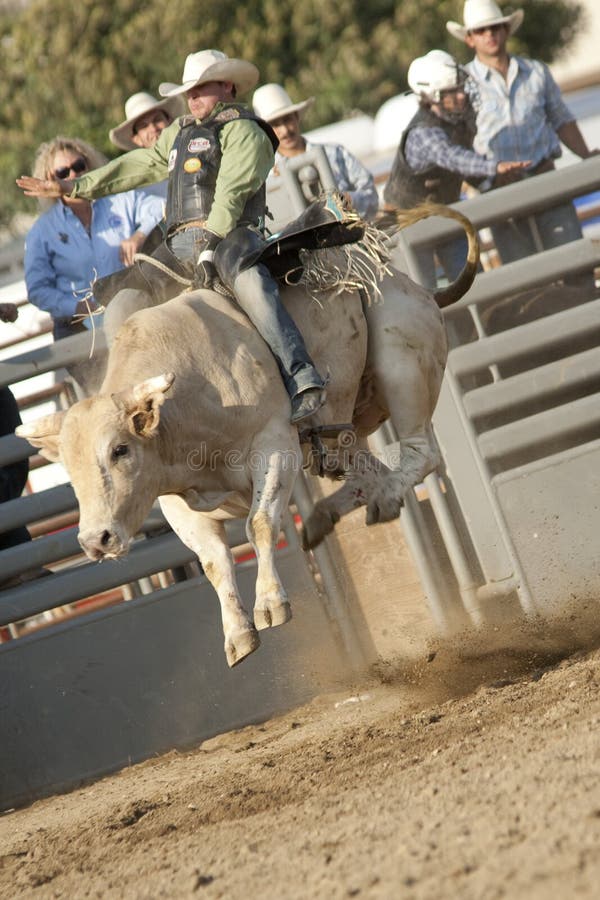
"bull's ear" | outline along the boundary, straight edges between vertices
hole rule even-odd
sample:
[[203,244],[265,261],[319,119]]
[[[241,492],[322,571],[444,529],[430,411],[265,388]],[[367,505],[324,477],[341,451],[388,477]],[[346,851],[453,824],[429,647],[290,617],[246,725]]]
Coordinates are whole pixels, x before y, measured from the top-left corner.
[[170,388],[175,378],[174,373],[169,372],[147,380],[121,392],[112,395],[112,400],[118,408],[124,410],[128,417],[130,430],[139,437],[150,438],[155,436],[158,429],[160,417],[160,408],[164,402],[166,393]]
[[66,411],[62,411],[39,418],[31,423],[18,426],[15,431],[16,435],[26,440],[33,446],[40,449],[41,455],[52,462],[59,462],[59,456],[58,441]]

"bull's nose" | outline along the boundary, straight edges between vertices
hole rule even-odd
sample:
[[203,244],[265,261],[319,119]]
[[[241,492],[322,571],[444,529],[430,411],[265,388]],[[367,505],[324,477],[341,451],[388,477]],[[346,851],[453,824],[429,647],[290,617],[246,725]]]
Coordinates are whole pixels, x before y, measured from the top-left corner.
[[125,548],[120,538],[116,533],[105,529],[101,532],[91,533],[80,533],[78,539],[81,546],[88,556],[92,559],[97,560],[107,556],[114,556],[122,554]]

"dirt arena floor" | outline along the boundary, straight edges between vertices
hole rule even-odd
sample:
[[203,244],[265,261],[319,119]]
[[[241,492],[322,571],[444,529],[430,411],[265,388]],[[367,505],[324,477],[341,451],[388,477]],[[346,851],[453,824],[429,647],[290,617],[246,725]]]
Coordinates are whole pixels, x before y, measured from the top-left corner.
[[229,898],[444,898],[597,898],[600,881],[600,650],[600,619],[595,602],[583,611],[537,627],[498,628],[431,646],[425,657],[407,664],[386,661],[336,695],[325,695],[277,719],[212,739],[190,753],[170,753],[63,796],[50,798],[0,817],[0,897],[5,898]]

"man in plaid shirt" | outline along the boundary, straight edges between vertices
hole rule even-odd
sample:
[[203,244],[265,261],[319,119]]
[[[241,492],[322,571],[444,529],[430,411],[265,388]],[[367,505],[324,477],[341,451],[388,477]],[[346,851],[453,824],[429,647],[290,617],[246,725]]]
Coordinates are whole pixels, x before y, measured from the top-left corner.
[[[527,162],[499,162],[476,153],[472,148],[474,133],[474,115],[466,93],[467,75],[446,51],[435,50],[412,62],[408,72],[408,81],[411,88],[420,98],[420,108],[404,131],[384,193],[385,209],[410,208],[425,201],[449,204],[460,199],[462,181],[467,181],[484,189],[490,187],[498,176],[505,176],[526,166]],[[465,263],[467,248],[465,237],[438,244],[436,253],[449,280],[455,280]],[[436,276],[431,251],[426,249],[417,252],[420,267],[428,287],[436,288]]]

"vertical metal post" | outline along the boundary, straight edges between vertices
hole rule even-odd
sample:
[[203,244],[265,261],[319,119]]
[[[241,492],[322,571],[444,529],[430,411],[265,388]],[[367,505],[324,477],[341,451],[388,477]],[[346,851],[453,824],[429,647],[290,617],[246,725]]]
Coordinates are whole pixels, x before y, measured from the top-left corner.
[[[321,574],[330,618],[339,629],[342,642],[351,663],[357,669],[361,667],[367,662],[364,651],[354,626],[351,611],[346,601],[336,568],[325,539],[321,544],[312,550],[313,555]],[[302,518],[308,518],[314,508],[314,504],[307,485],[306,476],[301,471],[296,480],[292,498]]]
[[[479,340],[488,336],[484,328],[479,314],[479,310],[476,304],[469,304],[468,309],[474,324],[478,339]],[[494,382],[501,381],[501,376],[497,364],[493,364],[488,367]]]
[[477,591],[478,586],[471,570],[455,523],[450,511],[446,497],[441,489],[438,472],[433,472],[424,479],[433,512],[440,530],[449,559],[457,581],[464,607],[471,620],[477,626],[484,624],[484,618],[478,603]]
[[399,267],[406,269],[406,272],[414,281],[423,286],[427,286],[427,276],[420,265],[418,257],[412,245],[403,232],[397,232],[394,238],[396,245],[396,250],[399,250],[404,262],[404,266]]
[[[440,630],[445,633],[449,627],[449,619],[447,613],[447,603],[443,587],[444,579],[437,554],[432,542],[417,497],[412,489],[405,497],[405,505],[400,519],[407,544],[420,578],[431,615]],[[369,442],[376,454],[383,454],[387,444],[398,442],[398,436],[392,423],[388,420],[377,432],[369,437]]]
[[514,548],[508,527],[492,486],[489,470],[479,451],[476,435],[471,421],[465,411],[461,401],[461,392],[456,379],[451,370],[447,368],[445,376],[454,404],[459,420],[459,425],[463,429],[471,448],[473,458],[478,469],[484,491],[487,496],[493,516],[512,566],[517,584],[517,591],[522,609],[528,615],[535,615],[537,609],[527,583],[526,577]]

